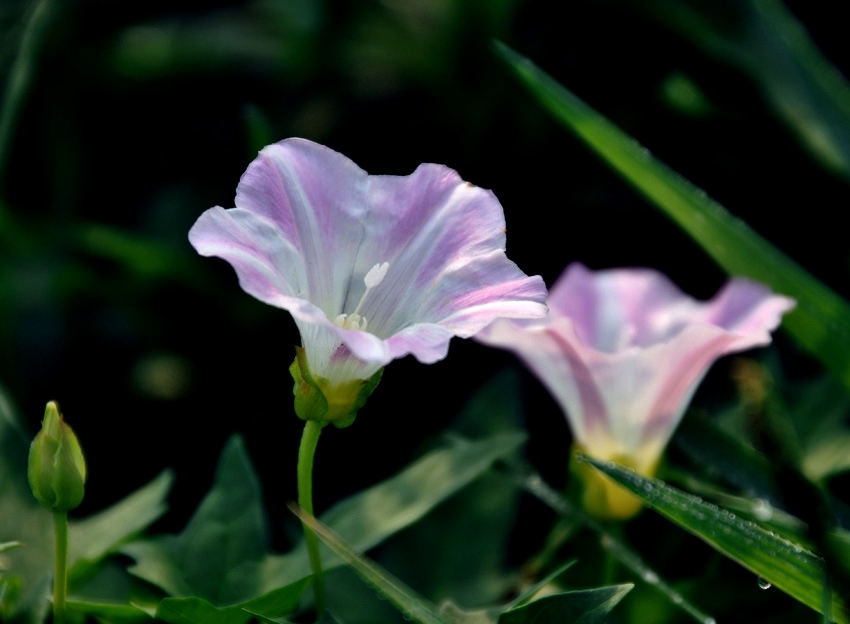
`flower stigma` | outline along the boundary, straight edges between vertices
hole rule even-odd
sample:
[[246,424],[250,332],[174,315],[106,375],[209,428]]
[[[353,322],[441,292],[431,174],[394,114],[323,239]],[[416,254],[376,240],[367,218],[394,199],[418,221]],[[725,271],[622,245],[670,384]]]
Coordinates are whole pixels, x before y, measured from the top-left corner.
[[367,318],[358,314],[369,292],[383,281],[388,271],[389,262],[385,262],[376,264],[368,271],[364,278],[366,289],[360,299],[354,311],[350,314],[340,314],[334,318],[333,323],[339,327],[350,330],[366,331],[368,324]]

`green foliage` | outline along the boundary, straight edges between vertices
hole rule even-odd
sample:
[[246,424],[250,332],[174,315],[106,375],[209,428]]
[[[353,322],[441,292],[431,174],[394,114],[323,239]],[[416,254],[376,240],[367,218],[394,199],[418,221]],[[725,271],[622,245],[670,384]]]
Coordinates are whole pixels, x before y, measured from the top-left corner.
[[248,458],[241,438],[233,437],[222,452],[213,486],[180,536],[164,535],[151,540],[129,544],[121,551],[136,559],[136,565],[130,568],[131,573],[159,587],[172,596],[195,596],[219,605],[243,601],[259,594],[262,561],[268,550],[267,537],[268,530],[259,483]]
[[293,613],[297,608],[303,594],[311,582],[311,578],[307,577],[291,584],[272,591],[266,594],[225,607],[217,607],[205,600],[194,596],[179,598],[166,598],[160,604],[156,613],[156,619],[173,624],[245,624],[258,615],[270,620]]
[[[417,521],[443,501],[485,473],[494,462],[513,453],[524,442],[524,435],[517,433],[502,433],[480,440],[455,439],[451,444],[430,452],[394,476],[381,483],[336,504],[320,517],[324,523],[338,533],[358,551],[365,551],[377,545],[391,535]],[[279,584],[289,582],[309,573],[309,565],[303,541],[287,555],[267,557],[266,573]],[[331,568],[342,563],[329,550],[322,550],[323,567]]]
[[153,617],[140,608],[131,604],[114,604],[91,601],[83,601],[71,600],[66,603],[68,616],[73,621],[78,618],[82,620],[87,617],[93,617],[110,624],[139,624],[153,621]]
[[[824,583],[826,571],[823,560],[805,546],[766,530],[754,522],[736,517],[733,513],[677,489],[657,479],[645,477],[611,462],[602,462],[586,457],[584,459],[638,496],[648,505],[681,527],[695,535],[726,556],[742,564],[767,582],[781,589],[801,602],[820,612],[824,611]],[[832,615],[839,624],[850,622],[846,606],[840,597],[833,595],[831,605]]]
[[[14,411],[8,411],[12,403],[0,392],[0,510],[0,540],[12,538],[24,543],[24,547],[7,551],[9,573],[4,575],[5,579],[13,579],[20,591],[15,595],[0,596],[0,614],[4,614],[4,621],[37,624],[47,616],[53,566],[53,530],[51,513],[39,505],[29,490],[26,474],[28,443],[14,426]],[[160,477],[128,497],[94,516],[70,523],[69,581],[72,592],[98,571],[106,557],[161,516],[165,509],[164,501],[171,484],[171,474],[163,473]]]
[[[462,493],[445,501],[414,525],[394,537],[377,559],[380,563],[408,581],[421,593],[438,604],[447,599],[471,607],[496,603],[517,581],[517,574],[507,568],[505,547],[514,531],[520,494],[519,489],[510,477],[500,472],[488,471],[465,488]],[[508,370],[498,374],[475,393],[450,427],[450,433],[476,439],[508,431],[520,431],[523,427],[519,380],[516,371]],[[521,447],[501,458],[506,461],[520,460]]]
[[327,545],[360,575],[364,581],[385,597],[403,613],[404,619],[428,624],[600,624],[606,620],[609,613],[630,589],[632,585],[596,588],[591,590],[563,592],[543,597],[517,606],[513,604],[467,612],[450,603],[437,607],[375,562],[356,552],[351,545],[326,526],[295,508],[298,515],[319,537]]
[[[121,551],[137,560],[129,570],[138,577],[158,587],[172,597],[164,599],[157,610],[157,618],[180,623],[202,616],[215,622],[242,623],[248,611],[262,613],[271,618],[281,617],[295,594],[299,597],[309,584],[310,568],[303,542],[287,555],[269,554],[266,538],[267,527],[259,485],[241,440],[234,437],[224,449],[212,488],[183,532],[178,535],[165,535],[128,544]],[[323,517],[361,551],[375,546],[391,535],[415,522],[447,498],[485,473],[493,462],[514,452],[524,440],[522,434],[496,434],[478,441],[455,440],[452,445],[432,451],[392,478],[335,505]],[[331,569],[342,563],[328,551],[323,554],[324,569]]]
[[507,611],[499,617],[498,624],[603,624],[608,618],[609,613],[632,588],[630,584],[566,592],[547,596]]
[[850,304],[705,194],[654,157],[642,146],[521,55],[500,44],[497,49],[531,93],[568,129],[573,132],[625,179],[688,233],[727,273],[749,277],[771,286],[775,291],[796,298],[797,306],[783,321],[786,328],[800,343],[850,386]]

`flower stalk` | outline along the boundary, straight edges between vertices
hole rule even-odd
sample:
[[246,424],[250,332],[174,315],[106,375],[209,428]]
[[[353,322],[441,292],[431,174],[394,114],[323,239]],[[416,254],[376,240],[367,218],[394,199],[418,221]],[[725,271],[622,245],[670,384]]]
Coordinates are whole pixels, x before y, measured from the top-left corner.
[[[306,420],[299,451],[297,471],[298,493],[298,502],[300,507],[309,514],[313,516],[312,489],[312,477],[314,458],[320,434],[324,424],[313,420]],[[325,608],[325,593],[318,539],[314,531],[302,523],[304,529],[305,539],[313,575],[313,584],[316,613],[321,617]]]
[[55,545],[54,580],[53,611],[53,624],[65,624],[65,610],[67,590],[68,537],[68,526],[67,511],[53,510]]

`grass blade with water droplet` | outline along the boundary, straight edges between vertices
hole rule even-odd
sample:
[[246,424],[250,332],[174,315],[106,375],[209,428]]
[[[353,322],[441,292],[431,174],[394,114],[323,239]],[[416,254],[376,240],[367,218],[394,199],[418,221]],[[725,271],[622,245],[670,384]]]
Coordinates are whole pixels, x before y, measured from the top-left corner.
[[[682,528],[695,535],[726,556],[736,561],[753,572],[765,581],[819,612],[823,612],[825,567],[822,559],[802,546],[765,529],[753,522],[737,518],[728,511],[652,478],[645,477],[611,462],[603,462],[584,456],[583,460],[587,461],[645,501],[650,506]],[[832,616],[838,624],[850,624],[846,607],[838,596],[833,595]]]

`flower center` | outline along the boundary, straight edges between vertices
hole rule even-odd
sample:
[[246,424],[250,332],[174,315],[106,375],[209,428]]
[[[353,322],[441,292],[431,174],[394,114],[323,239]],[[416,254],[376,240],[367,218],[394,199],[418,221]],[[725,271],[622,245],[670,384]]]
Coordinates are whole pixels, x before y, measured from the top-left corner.
[[353,330],[366,331],[368,323],[366,317],[358,314],[366,298],[371,290],[382,282],[388,272],[389,262],[375,264],[367,273],[364,278],[366,288],[353,313],[347,314],[340,314],[333,319],[334,324],[342,328]]

